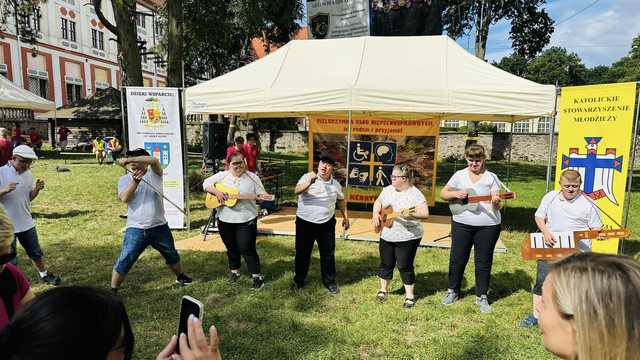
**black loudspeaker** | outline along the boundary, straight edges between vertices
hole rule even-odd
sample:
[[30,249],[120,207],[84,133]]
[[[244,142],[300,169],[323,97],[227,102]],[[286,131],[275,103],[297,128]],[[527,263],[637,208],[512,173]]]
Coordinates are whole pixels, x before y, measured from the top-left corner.
[[227,145],[226,140],[229,124],[208,121],[203,123],[202,140],[203,157],[206,159],[213,160],[218,159],[220,160],[225,158]]

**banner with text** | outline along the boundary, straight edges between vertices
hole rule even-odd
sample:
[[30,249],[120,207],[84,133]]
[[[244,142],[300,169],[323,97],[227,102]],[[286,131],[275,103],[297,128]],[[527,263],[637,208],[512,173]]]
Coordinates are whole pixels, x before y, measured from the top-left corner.
[[310,39],[340,38],[364,36],[369,36],[369,0],[307,0],[307,21],[310,31]]
[[[127,120],[129,149],[144,148],[154,157],[159,158],[163,173],[163,195],[185,210],[185,197],[183,151],[182,147],[183,137],[180,116],[180,100],[178,88],[125,87],[127,110]],[[183,213],[164,199],[165,216],[171,228],[185,228],[185,218]]]
[[[556,189],[560,188],[559,182],[561,172],[568,168],[578,170],[582,176],[582,190],[607,214],[620,224],[622,222],[632,137],[631,136],[636,95],[636,83],[625,83],[568,87],[563,87],[560,100],[560,119],[556,174]],[[593,241],[593,251],[607,253],[618,253],[619,239]],[[601,213],[601,217],[605,228],[619,228],[609,217]]]
[[321,154],[328,154],[337,162],[333,176],[344,185],[348,183],[347,201],[354,203],[373,203],[384,186],[391,185],[391,173],[396,163],[405,163],[413,170],[415,187],[422,191],[430,206],[434,205],[435,195],[436,165],[439,130],[439,121],[435,119],[418,119],[414,120],[363,118],[352,119],[352,134],[349,149],[347,149],[348,119],[344,117],[309,117],[309,171],[314,171],[317,167],[318,159]]

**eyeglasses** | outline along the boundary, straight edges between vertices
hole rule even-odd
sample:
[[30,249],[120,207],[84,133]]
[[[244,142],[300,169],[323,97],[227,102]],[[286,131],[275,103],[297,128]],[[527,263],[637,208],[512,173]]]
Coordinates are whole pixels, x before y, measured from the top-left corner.
[[14,159],[18,162],[19,162],[27,164],[30,164],[34,161],[31,159],[26,159],[18,157],[17,157]]
[[244,162],[242,161],[234,161],[236,162],[231,162],[231,165],[234,166],[239,166],[244,164]]
[[484,159],[466,159],[468,162],[473,163],[480,163],[484,161]]
[[403,176],[391,175],[391,179],[394,180],[402,178],[402,179],[406,179],[407,177],[408,176]]

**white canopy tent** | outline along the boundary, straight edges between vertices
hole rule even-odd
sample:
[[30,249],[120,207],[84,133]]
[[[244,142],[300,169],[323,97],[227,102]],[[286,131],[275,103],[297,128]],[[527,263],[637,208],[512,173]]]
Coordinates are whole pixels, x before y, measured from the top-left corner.
[[[472,55],[447,36],[415,36],[411,37],[368,37],[314,40],[293,40],[272,54],[229,73],[186,89],[186,114],[226,114],[249,118],[299,117],[312,115],[337,116],[348,116],[349,124],[348,143],[351,139],[351,119],[361,117],[381,117],[394,119],[425,118],[511,122],[542,116],[551,116],[551,130],[554,125],[557,91],[555,85],[543,85],[521,78],[495,67]],[[550,131],[547,177],[547,190],[550,184],[554,132]]]
[[2,76],[0,76],[0,108],[8,108],[27,109],[37,111],[44,111],[55,110],[55,104],[51,101],[45,99],[26,90],[21,88]]
[[556,89],[554,85],[541,85],[501,70],[473,56],[447,36],[424,36],[420,37],[368,37],[322,40],[294,40],[268,56],[222,76],[186,89],[186,113],[229,114],[252,118],[269,117],[297,117],[311,115],[344,115],[350,111],[353,117],[368,116],[395,118],[434,117],[444,119],[500,121],[511,122],[541,116],[551,116],[555,108]]

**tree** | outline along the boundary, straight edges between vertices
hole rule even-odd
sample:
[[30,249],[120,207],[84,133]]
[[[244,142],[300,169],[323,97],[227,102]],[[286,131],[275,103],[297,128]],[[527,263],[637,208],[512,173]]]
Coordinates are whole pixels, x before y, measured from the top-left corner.
[[47,1],[21,0],[0,0],[0,31],[7,31],[8,23],[9,19],[13,19],[14,27],[17,23],[17,28],[10,29],[19,35],[22,42],[35,45],[37,42],[38,25],[41,16],[40,11],[40,4]]
[[610,76],[609,72],[610,68],[607,66],[602,65],[591,68],[588,68],[586,72],[586,84],[601,84],[610,82]]
[[501,69],[518,76],[522,77],[526,77],[527,73],[527,69],[529,62],[525,57],[514,52],[510,55],[502,58],[499,62],[494,62],[491,64],[498,67]]
[[135,17],[137,14],[135,0],[111,0],[115,21],[115,25],[110,22],[104,15],[102,8],[102,0],[91,0],[97,15],[99,19],[108,30],[115,35],[118,43],[119,62],[123,85],[134,86],[142,86],[143,82],[141,60],[141,55],[137,35],[137,30],[135,22]]
[[483,60],[486,53],[486,47],[490,26],[504,19],[510,20],[511,24],[510,35],[512,46],[518,54],[530,60],[547,45],[554,30],[553,21],[541,6],[547,1],[545,0],[451,0],[446,11],[446,17],[445,28],[451,37],[457,38],[471,31],[472,27],[476,29],[475,44],[475,55]]
[[587,69],[578,55],[574,53],[568,53],[566,49],[561,47],[551,47],[545,51],[531,62],[527,68],[527,78],[538,83],[549,84],[554,84],[557,80],[560,86],[579,85],[584,85],[587,81]]
[[184,46],[184,33],[183,28],[184,24],[183,7],[183,0],[171,0],[166,2],[168,18],[167,45],[172,50],[167,52],[167,74],[168,76],[167,83],[169,87],[183,87],[183,72]]
[[640,81],[640,34],[632,40],[632,45],[629,54],[611,65],[608,75],[609,82],[617,82]]

